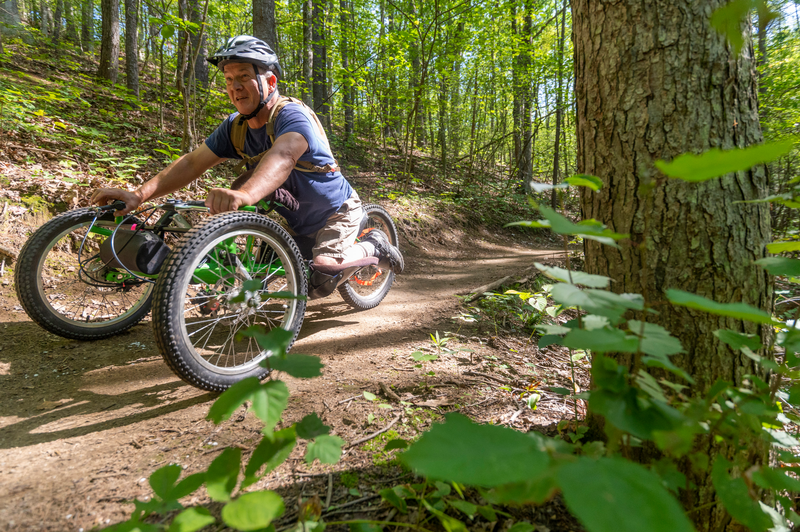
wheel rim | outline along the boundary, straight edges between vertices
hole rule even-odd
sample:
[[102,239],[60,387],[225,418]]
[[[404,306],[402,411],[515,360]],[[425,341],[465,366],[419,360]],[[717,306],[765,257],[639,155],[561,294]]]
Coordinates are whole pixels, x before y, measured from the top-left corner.
[[[282,292],[300,295],[298,283],[300,272],[285,244],[272,234],[256,230],[241,230],[226,233],[210,242],[198,253],[189,266],[181,308],[181,327],[186,345],[190,347],[191,356],[200,364],[215,373],[235,375],[251,371],[267,357],[273,355],[271,351],[261,349],[253,337],[237,338],[238,334],[253,325],[261,324],[268,330],[279,327],[289,330],[301,308],[298,300],[271,297],[269,293]],[[252,290],[252,285],[246,286],[244,281],[261,281],[261,288]],[[226,242],[235,246],[223,253],[220,246]],[[233,302],[238,297],[245,291],[245,300]]]
[[57,235],[49,242],[36,267],[36,282],[40,298],[56,318],[64,322],[86,328],[100,328],[119,323],[137,312],[147,301],[153,287],[152,283],[130,285],[126,288],[111,286],[93,286],[82,280],[79,264],[81,260],[85,260],[84,270],[88,280],[109,283],[104,276],[110,271],[96,255],[99,244],[105,237],[89,233],[81,252],[80,245],[91,221],[76,224]]
[[[375,266],[369,266],[362,269],[347,282],[355,294],[363,298],[367,298],[382,291],[387,284],[392,282],[394,275],[389,269],[382,269]],[[385,233],[389,239],[392,245],[397,246],[392,229],[386,221],[381,217],[375,214],[369,214],[366,227],[362,235],[366,234],[366,231],[370,229],[379,229]]]

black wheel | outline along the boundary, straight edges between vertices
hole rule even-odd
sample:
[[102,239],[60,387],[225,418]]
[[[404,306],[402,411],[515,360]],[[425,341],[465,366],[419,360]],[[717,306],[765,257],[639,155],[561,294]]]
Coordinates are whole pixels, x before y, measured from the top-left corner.
[[263,378],[269,370],[259,364],[273,353],[261,349],[253,338],[241,337],[238,333],[253,325],[263,325],[267,330],[280,327],[293,333],[290,347],[302,326],[306,304],[305,300],[271,297],[271,293],[288,292],[295,296],[307,296],[307,274],[299,250],[290,235],[274,221],[255,213],[235,212],[212,216],[207,222],[192,229],[168,257],[156,284],[153,323],[156,340],[167,363],[180,378],[197,387],[211,391],[223,391],[242,379],[253,376]]
[[[99,257],[99,245],[108,237],[93,231],[86,233],[95,215],[94,209],[80,209],[62,214],[44,224],[32,234],[21,251],[15,268],[15,288],[22,306],[30,318],[46,330],[66,338],[81,340],[92,340],[105,338],[129,329],[144,318],[150,309],[153,284],[129,279],[123,274],[107,267]],[[116,227],[113,216],[107,215],[95,222],[95,229],[107,233]]]
[[[384,298],[390,289],[394,279],[394,273],[389,269],[381,269],[374,265],[361,270],[338,288],[340,294],[346,303],[359,310],[366,310],[376,307]],[[370,230],[374,228],[382,230],[387,236],[392,244],[399,247],[399,240],[396,227],[389,213],[381,206],[367,203],[364,208],[368,220],[366,226],[362,228],[359,238],[363,236]]]

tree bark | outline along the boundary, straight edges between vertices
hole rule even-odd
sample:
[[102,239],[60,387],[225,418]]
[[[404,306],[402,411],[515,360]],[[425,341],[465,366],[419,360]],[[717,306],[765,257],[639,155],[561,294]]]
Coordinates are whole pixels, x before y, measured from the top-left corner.
[[275,0],[253,0],[253,35],[269,44],[272,49],[279,55],[275,15]]
[[64,0],[57,0],[56,5],[56,9],[54,17],[54,23],[53,40],[54,44],[58,44],[60,40],[61,36],[61,32],[63,25]]
[[325,123],[328,112],[326,83],[327,79],[326,67],[327,65],[327,47],[325,43],[325,5],[323,0],[314,0],[312,12],[312,46],[313,60],[312,67],[313,89],[313,107],[321,122]]
[[126,86],[138,99],[139,95],[139,67],[138,60],[139,56],[138,29],[138,17],[139,9],[138,0],[125,0],[125,48]]
[[353,108],[354,100],[353,79],[350,70],[349,27],[351,18],[348,14],[352,8],[352,3],[345,0],[340,0],[340,14],[341,36],[340,40],[343,77],[342,83],[343,87],[344,127],[345,141],[349,140],[353,132],[354,126],[354,117]]
[[[204,87],[208,87],[209,75],[209,68],[206,60],[207,52],[207,39],[205,31],[199,30],[191,36],[192,50],[192,55],[194,58],[194,74],[195,80],[200,82]],[[190,20],[199,26],[204,22],[203,17],[203,8],[198,0],[190,0],[189,8],[190,10]]]
[[66,40],[74,44],[78,44],[79,42],[76,25],[75,16],[75,6],[73,4],[73,0],[65,0],[64,9],[65,7],[66,33]]
[[118,75],[118,61],[120,50],[119,5],[119,0],[101,0],[102,18],[102,28],[100,58],[98,72],[99,77],[103,79],[109,80],[112,84],[116,84]]
[[[738,203],[765,197],[767,190],[763,165],[700,184],[661,180],[652,163],[657,159],[669,160],[682,153],[750,146],[761,142],[752,42],[736,58],[722,37],[709,24],[709,14],[725,2],[721,0],[694,2],[687,0],[623,0],[616,2],[575,0],[572,4],[576,78],[578,172],[599,176],[605,184],[599,192],[581,191],[583,217],[598,219],[619,233],[630,233],[634,244],[615,249],[588,240],[585,244],[587,272],[611,276],[615,292],[642,292],[649,306],[657,305],[658,315],[647,316],[679,337],[686,352],[672,359],[697,381],[687,393],[703,395],[718,378],[743,386],[746,374],[764,375],[756,364],[718,340],[711,332],[722,327],[769,338],[769,328],[665,304],[664,290],[676,287],[720,302],[740,301],[771,312],[772,296],[768,275],[752,263],[764,255],[764,245],[770,240],[770,222],[767,205]],[[699,531],[724,530],[729,519],[718,504],[709,473],[686,466],[683,471],[697,487],[694,500],[682,491],[683,502]],[[722,450],[712,439],[700,438],[694,449],[712,458]],[[621,365],[633,368],[634,356],[620,354],[612,355]],[[742,442],[754,446],[754,454],[766,459],[764,443]],[[658,184],[649,195],[640,187],[656,180]]]
[[[559,177],[560,171],[559,161],[561,144],[561,138],[563,118],[563,75],[564,52],[565,30],[565,21],[566,9],[568,6],[568,0],[564,0],[559,37],[558,68],[558,72],[556,102],[556,119],[552,181],[553,186],[557,185],[560,181]],[[551,192],[551,208],[557,209],[557,192],[555,188]]]
[[94,16],[93,18],[94,7],[93,0],[83,0],[82,6],[81,25],[81,45],[84,52],[89,52],[93,51],[94,41]]
[[313,98],[313,81],[312,74],[314,58],[312,36],[312,30],[313,0],[303,0],[303,18],[304,22],[303,27],[303,48],[304,52],[303,57],[303,78],[302,99],[305,104],[311,107],[314,105]]

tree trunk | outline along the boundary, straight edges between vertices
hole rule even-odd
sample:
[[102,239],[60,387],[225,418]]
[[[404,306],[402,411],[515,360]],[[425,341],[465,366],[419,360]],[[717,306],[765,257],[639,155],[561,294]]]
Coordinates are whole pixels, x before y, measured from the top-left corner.
[[93,0],[83,0],[82,6],[81,25],[81,44],[84,52],[89,52],[93,51],[94,39],[94,7]]
[[101,0],[102,18],[102,28],[100,58],[98,71],[98,75],[103,79],[109,80],[112,84],[116,84],[118,75],[118,61],[120,50],[119,5],[119,0]]
[[253,35],[269,44],[275,52],[279,55],[276,27],[275,10],[275,0],[253,0]]
[[[560,163],[559,159],[561,144],[561,137],[563,118],[563,73],[566,7],[568,7],[568,0],[564,0],[559,38],[557,91],[556,96],[556,120],[552,177],[552,181],[553,187],[559,183]],[[557,192],[555,188],[551,192],[551,208],[557,209]]]
[[61,32],[63,24],[64,0],[57,0],[56,5],[56,9],[54,17],[54,23],[53,40],[54,44],[58,44],[60,40],[61,36]]
[[[207,40],[205,31],[199,30],[191,36],[192,50],[192,57],[194,57],[194,74],[195,80],[200,82],[204,87],[208,87],[209,75],[209,68],[206,60],[207,52]],[[195,23],[201,26],[203,22],[203,8],[198,0],[190,0],[189,8],[190,10],[190,20]],[[272,45],[268,40],[268,44]]]
[[[652,163],[657,159],[669,160],[682,153],[750,146],[761,142],[752,43],[736,58],[723,38],[709,25],[709,13],[724,4],[723,0],[677,0],[598,2],[575,0],[572,4],[576,78],[578,172],[599,176],[605,184],[599,192],[581,191],[582,216],[599,220],[618,233],[628,233],[637,245],[647,238],[645,247],[624,244],[619,250],[586,240],[586,271],[611,276],[615,292],[642,292],[649,306],[658,305],[659,314],[647,317],[671,331],[682,343],[686,353],[672,358],[697,381],[687,393],[703,396],[718,378],[743,386],[746,374],[764,375],[754,362],[729,348],[711,333],[716,329],[727,328],[768,338],[769,328],[665,304],[664,290],[675,287],[721,302],[741,301],[771,312],[772,296],[768,275],[752,263],[762,257],[771,232],[768,205],[740,203],[767,196],[764,166],[698,184],[672,180],[660,183],[649,196],[639,187],[660,178]],[[683,471],[697,487],[694,501],[683,492],[683,502],[699,532],[724,530],[729,519],[718,504],[708,470],[696,470],[688,466]],[[720,452],[718,444],[707,438],[696,441],[695,450],[713,458]],[[767,458],[763,442],[741,442],[753,446],[756,457]],[[622,366],[633,367],[633,356],[618,354],[613,356]]]
[[73,4],[73,0],[65,0],[65,4],[66,36],[66,40],[74,44],[78,44],[79,42],[75,20],[75,10]]
[[323,0],[314,0],[312,12],[312,48],[313,58],[312,67],[313,89],[313,107],[320,120],[324,123],[328,114],[328,106],[326,100],[327,93],[326,86],[326,79],[327,47],[324,41],[325,29],[325,13]]
[[343,78],[342,82],[343,86],[343,103],[345,119],[344,124],[345,141],[348,141],[353,132],[354,124],[353,103],[353,80],[350,70],[349,51],[349,33],[348,29],[351,19],[348,14],[352,4],[346,0],[340,0],[340,13],[341,35],[340,41]]
[[134,95],[137,99],[139,96],[139,67],[138,60],[139,56],[138,35],[138,15],[139,9],[138,0],[125,0],[125,48],[126,86]]
[[303,78],[302,99],[306,105],[313,107],[313,83],[312,74],[314,59],[312,36],[312,30],[313,0],[303,0],[303,17],[304,21],[303,30],[304,30],[303,37],[304,50],[303,61]]
[[40,6],[41,4],[40,14],[41,12],[40,21],[40,31],[44,36],[48,36],[51,34],[52,14],[50,7],[47,0],[42,0]]

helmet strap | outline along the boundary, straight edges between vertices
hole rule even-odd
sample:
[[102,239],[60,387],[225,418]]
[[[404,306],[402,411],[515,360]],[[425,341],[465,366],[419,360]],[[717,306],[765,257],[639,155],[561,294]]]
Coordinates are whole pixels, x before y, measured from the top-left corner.
[[265,97],[261,78],[256,65],[253,65],[254,70],[256,75],[256,79],[259,91],[261,101],[260,102],[254,111],[247,115],[241,115],[244,120],[249,120],[255,117],[274,96],[277,91],[273,91],[266,99]]

